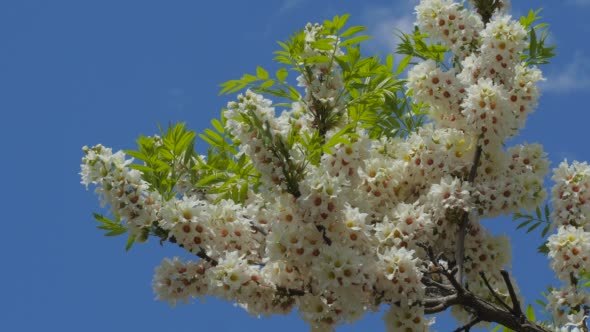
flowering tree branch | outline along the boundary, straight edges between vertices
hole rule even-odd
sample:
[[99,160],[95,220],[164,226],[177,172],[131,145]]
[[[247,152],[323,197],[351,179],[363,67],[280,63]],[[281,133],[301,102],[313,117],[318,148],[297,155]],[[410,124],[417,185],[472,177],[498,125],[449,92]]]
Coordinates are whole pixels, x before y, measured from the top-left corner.
[[[384,305],[389,306],[385,319],[388,331],[427,331],[433,323],[429,316],[452,308],[461,326],[455,331],[465,331],[490,321],[514,330],[542,332],[585,327],[589,298],[583,281],[590,268],[590,165],[562,163],[554,172],[553,213],[547,210],[558,231],[546,243],[552,267],[564,285],[547,296],[554,322],[543,325],[523,313],[516,285],[504,269],[510,262],[508,238],[490,234],[479,220],[536,208],[545,201],[544,179],[549,170],[547,157],[538,143],[505,147],[509,138],[516,135],[536,106],[542,73],[534,64],[546,63],[553,53],[535,34],[535,12],[517,21],[507,14],[507,0],[473,0],[474,8],[448,0],[422,0],[416,8],[417,30],[411,35],[404,35],[399,50],[407,56],[395,65],[392,57],[362,56],[359,44],[368,38],[359,26],[345,28],[348,15],[338,16],[321,24],[309,24],[281,45],[275,60],[282,66],[272,75],[263,68],[222,85],[224,94],[247,90],[236,97],[200,137],[209,145],[206,156],[195,153],[196,134],[179,123],[160,135],[139,138],[137,150],[115,152],[101,145],[83,148],[82,183],[93,186],[114,217],[95,216],[109,236],[129,233],[127,248],[151,238],[174,243],[199,258],[195,261],[165,259],[155,272],[153,287],[158,298],[174,304],[207,295],[234,302],[255,315],[285,314],[295,309],[314,330],[330,331]],[[297,74],[297,86],[290,86],[289,73]],[[397,77],[407,69],[407,80]]]

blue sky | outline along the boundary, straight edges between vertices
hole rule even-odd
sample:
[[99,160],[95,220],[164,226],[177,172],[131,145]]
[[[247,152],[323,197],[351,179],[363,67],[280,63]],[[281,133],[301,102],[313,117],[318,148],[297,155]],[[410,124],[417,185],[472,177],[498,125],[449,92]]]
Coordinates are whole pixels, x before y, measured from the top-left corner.
[[[181,254],[180,249],[149,243],[124,252],[124,238],[104,238],[90,217],[99,207],[96,195],[79,184],[80,146],[101,143],[117,149],[132,148],[137,135],[155,133],[159,124],[185,120],[196,131],[204,129],[231,97],[217,95],[219,83],[252,71],[258,65],[270,67],[275,44],[309,21],[318,21],[347,12],[352,14],[351,23],[369,25],[369,33],[376,37],[364,50],[385,54],[394,48],[393,28],[408,30],[413,22],[411,1],[266,0],[248,1],[52,0],[3,0],[0,4],[0,133],[4,235],[0,245],[0,329],[4,331],[238,331],[301,331],[307,329],[297,316],[256,319],[230,304],[211,299],[175,309],[156,301],[150,287],[153,270],[163,257]],[[543,143],[555,167],[561,159],[589,160],[587,97],[590,92],[589,0],[513,0],[515,15],[523,14],[530,8],[544,7],[543,17],[553,26],[551,38],[558,46],[558,55],[552,64],[544,67],[547,79],[540,106],[517,141]],[[534,252],[541,238],[517,233],[508,217],[486,222],[493,231],[513,236],[513,270],[527,300],[533,301],[552,280],[546,259]],[[338,331],[383,330],[380,315],[372,315],[353,326],[344,327]],[[437,331],[451,331],[455,324],[444,316],[437,325]]]

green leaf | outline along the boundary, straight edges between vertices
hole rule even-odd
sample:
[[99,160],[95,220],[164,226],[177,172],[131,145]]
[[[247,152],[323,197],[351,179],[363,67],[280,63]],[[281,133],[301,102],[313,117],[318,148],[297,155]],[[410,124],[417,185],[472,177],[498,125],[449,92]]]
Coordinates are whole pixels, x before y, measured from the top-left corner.
[[366,30],[366,27],[362,26],[352,26],[339,35],[342,37],[348,37],[358,33]]
[[[104,234],[106,236],[116,236],[124,234],[127,230],[123,228],[124,229],[115,229],[111,230]],[[100,227],[98,228],[105,229],[101,227]]]
[[269,75],[267,71],[263,68],[259,66],[256,69],[256,75],[258,79],[263,80],[267,80],[269,77]]
[[388,54],[386,58],[386,64],[385,64],[388,70],[388,71],[392,71],[393,69],[394,58],[392,54]]
[[549,242],[544,242],[544,243],[540,245],[537,249],[538,252],[540,253],[547,254],[549,253],[549,249],[547,245],[548,243]]
[[548,304],[543,301],[539,299],[538,299],[534,301],[536,302],[534,303],[537,303],[540,307],[545,308],[547,305]]
[[346,24],[350,16],[350,14],[344,14],[341,16],[335,16],[334,21],[334,23],[336,30],[339,30],[343,28]]
[[327,63],[330,62],[330,57],[323,55],[318,55],[314,56],[306,57],[304,60],[305,64],[308,65],[323,63]]
[[105,236],[117,236],[123,234],[127,232],[127,228],[122,223],[120,218],[116,218],[116,220],[112,220],[102,215],[97,213],[93,213],[93,216],[96,221],[100,223],[96,228],[106,231]]
[[531,220],[533,219],[529,220],[523,222],[518,225],[516,229],[520,229],[526,226],[534,220]]
[[526,232],[529,233],[531,232],[538,227],[540,227],[538,226],[542,223],[538,222],[534,224],[528,228]]
[[129,236],[127,241],[126,243],[125,250],[128,251],[130,250],[135,242],[136,238],[136,236]]
[[362,35],[361,36],[357,36],[346,40],[341,43],[340,45],[341,47],[345,47],[355,45],[367,40],[371,39],[371,37],[370,36]]
[[284,68],[281,68],[276,71],[275,75],[279,82],[284,82],[288,76],[288,70]]
[[219,172],[221,173],[215,173],[202,178],[198,181],[196,185],[199,187],[205,187],[211,185],[211,184],[223,181],[227,179],[227,175],[223,173]]
[[413,56],[411,55],[406,55],[399,64],[395,74],[396,76],[401,74],[407,67],[410,63],[410,62],[413,58]]
[[225,129],[222,123],[217,119],[212,119],[211,122],[212,126],[220,133],[224,133]]
[[551,228],[551,224],[547,224],[543,229],[541,235],[542,237],[546,237]]
[[531,29],[529,34],[530,42],[529,50],[531,59],[532,58],[535,58],[537,51],[537,38],[536,33],[534,28],[532,29]]
[[527,307],[526,312],[526,316],[529,320],[533,322],[536,321],[536,317],[533,306],[529,304]]
[[519,21],[521,24],[525,29],[529,29],[533,24],[535,22],[541,18],[537,15],[541,12],[542,8],[537,10],[529,10],[527,16],[520,17]]

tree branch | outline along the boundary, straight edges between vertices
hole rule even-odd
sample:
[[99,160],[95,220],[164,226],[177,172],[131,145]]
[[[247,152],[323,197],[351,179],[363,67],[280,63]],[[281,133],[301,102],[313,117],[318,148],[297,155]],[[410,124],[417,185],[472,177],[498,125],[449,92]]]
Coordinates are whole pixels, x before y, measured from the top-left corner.
[[331,247],[332,241],[326,234],[326,228],[322,225],[316,225],[316,229],[322,234],[322,238],[325,244],[326,244]]
[[[464,265],[465,247],[465,239],[468,225],[469,221],[469,211],[464,211],[461,218],[459,226],[459,232],[456,247],[456,259],[458,270],[458,276],[457,281],[462,284],[463,280]],[[474,156],[474,158],[467,181],[470,183],[473,183],[477,175],[477,169],[479,165],[482,153],[482,146],[478,143]]]
[[481,322],[481,319],[477,318],[476,318],[467,324],[454,330],[454,332],[462,332],[460,331],[468,332],[472,329],[471,328]]
[[[456,280],[453,271],[456,271],[456,266],[452,271],[446,268],[435,260],[430,262],[441,274],[445,276],[454,288],[454,294],[436,298],[428,298],[423,301],[424,308],[426,314],[432,314],[439,313],[453,306],[459,305],[467,310],[472,314],[474,318],[472,322],[458,329],[457,331],[468,331],[474,325],[480,322],[491,322],[503,325],[515,331],[524,332],[551,332],[523,315],[518,300],[508,274],[506,271],[501,271],[503,278],[507,285],[513,304],[514,308],[511,308],[502,301],[500,306],[485,299],[471,292]],[[421,245],[425,249],[430,260],[436,259],[431,247]],[[495,297],[499,297],[495,292],[485,277],[483,277],[487,286]],[[448,291],[446,285],[442,290]]]
[[[469,220],[469,211],[464,212],[460,221],[458,238],[456,248],[456,260],[458,268],[458,281],[462,284],[464,273],[464,257],[466,230]],[[484,23],[485,24],[489,23],[493,13],[497,9],[502,8],[503,4],[502,0],[474,0],[473,2],[476,9],[481,16]],[[477,168],[478,168],[482,152],[482,148],[481,144],[478,144],[476,149],[472,166],[467,181],[473,183],[477,174]]]
[[478,14],[482,17],[482,21],[486,24],[491,20],[491,18],[496,10],[504,8],[506,5],[504,0],[472,0]]
[[498,302],[501,305],[506,309],[510,311],[513,308],[510,308],[491,286],[489,282],[484,273],[485,272],[480,272],[480,275],[484,282],[484,283],[490,292]]
[[202,259],[208,262],[213,266],[217,266],[218,265],[218,261],[209,256],[203,248],[199,248],[199,250],[196,255]]
[[514,314],[520,316],[524,316],[518,299],[516,293],[514,289],[508,273],[506,270],[501,270],[501,274],[506,284],[512,303],[513,307],[512,309]]
[[277,295],[282,296],[289,296],[287,297],[294,296],[301,296],[305,295],[305,291],[297,289],[292,289],[281,286],[276,286],[277,294]]

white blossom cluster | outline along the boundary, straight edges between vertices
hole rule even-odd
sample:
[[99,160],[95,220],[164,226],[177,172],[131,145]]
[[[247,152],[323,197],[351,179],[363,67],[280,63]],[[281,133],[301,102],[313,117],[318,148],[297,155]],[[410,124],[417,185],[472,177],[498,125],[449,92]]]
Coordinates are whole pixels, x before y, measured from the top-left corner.
[[206,281],[202,276],[206,270],[206,265],[202,262],[183,262],[177,258],[163,260],[161,264],[156,270],[153,282],[153,288],[159,300],[166,301],[173,305],[179,302],[187,303],[191,298],[204,296],[207,289]]
[[[199,195],[188,189],[165,201],[141,179],[141,172],[129,168],[131,160],[100,145],[84,149],[82,183],[95,184],[105,203],[135,232],[154,225],[168,232],[168,239],[203,259],[196,263],[165,259],[156,271],[153,284],[157,297],[173,304],[208,295],[233,301],[254,315],[284,314],[296,308],[314,331],[330,331],[339,323],[354,321],[383,304],[391,305],[384,319],[389,331],[428,331],[433,321],[425,316],[426,287],[421,280],[433,267],[422,245],[427,244],[446,258],[439,264],[454,265],[460,216],[467,214],[469,221],[465,243],[465,277],[472,292],[492,302],[496,301],[479,276],[483,271],[498,294],[509,297],[499,271],[510,263],[510,246],[506,237],[491,236],[478,219],[535,208],[546,198],[542,181],[548,170],[547,157],[538,143],[503,148],[504,141],[517,133],[537,104],[541,71],[522,63],[519,57],[526,44],[524,27],[503,12],[496,13],[485,27],[478,13],[451,0],[423,0],[416,8],[418,26],[432,38],[439,39],[452,50],[457,65],[448,71],[432,60],[420,62],[409,71],[407,83],[415,102],[428,105],[430,122],[404,138],[371,139],[365,131],[358,129],[348,144],[338,143],[316,163],[299,163],[307,158],[301,146],[290,147],[288,160],[281,159],[274,145],[294,132],[312,133],[319,129],[317,113],[337,114],[340,122],[321,134],[328,140],[347,119],[342,93],[344,79],[335,61],[313,63],[298,79],[306,95],[277,117],[272,101],[249,90],[227,105],[225,130],[240,144],[240,154],[246,154],[262,177],[260,188],[250,188],[246,202],[220,200],[213,194]],[[587,164],[562,165],[555,171],[554,218],[560,227],[549,243],[553,267],[562,281],[590,269],[589,172]],[[341,54],[338,37],[321,35],[322,26],[308,24],[305,29],[305,56],[331,55],[313,46],[320,37],[332,41],[336,55]],[[588,296],[575,292],[575,288],[550,294],[556,316],[563,315],[564,309],[588,302]],[[289,191],[287,161],[304,167],[297,194]],[[568,311],[562,325],[580,318],[578,313]],[[458,318],[469,320],[468,312],[457,312]],[[474,166],[474,156],[481,152],[481,160]],[[439,282],[449,284],[442,276]]]
[[[314,112],[316,108],[321,108],[323,107],[333,109],[335,113],[340,113],[344,110],[341,109],[343,100],[340,97],[343,86],[343,82],[341,73],[334,61],[323,62],[315,63],[307,68],[308,70],[300,75],[297,79],[299,87],[304,87],[306,91],[306,95],[303,101],[305,106],[309,111]],[[308,23],[304,29],[305,37],[305,46],[304,57],[308,58],[320,56],[338,56],[343,54],[339,46],[340,40],[337,36],[329,35],[325,35],[321,33],[323,28],[320,24],[312,24]],[[325,38],[333,45],[333,50],[325,50],[314,47],[314,43]]]
[[477,43],[480,37],[480,33],[484,25],[480,16],[474,12],[465,8],[459,3],[449,0],[430,0],[420,2],[416,9],[418,19],[417,23],[421,30],[429,34],[431,37],[438,38],[448,43],[454,53],[459,56],[464,56],[471,53],[473,44]]
[[580,326],[588,313],[585,309],[590,307],[590,294],[579,284],[584,275],[590,271],[590,225],[588,221],[590,217],[590,203],[588,199],[588,190],[590,186],[590,166],[586,163],[575,162],[571,165],[564,161],[554,171],[553,179],[555,183],[552,190],[553,211],[552,218],[557,228],[557,233],[550,236],[547,245],[552,268],[558,277],[564,284],[563,288],[554,290],[548,296],[548,308],[553,314],[555,320],[560,325]]
[[113,154],[112,149],[99,145],[92,147],[82,147],[85,154],[82,160],[81,172],[82,182],[86,186],[93,184],[97,186],[96,191],[101,197],[103,205],[109,204],[115,215],[126,221],[130,234],[140,236],[157,221],[157,212],[161,206],[161,196],[156,192],[149,190],[149,185],[141,179],[141,172],[128,168],[133,160],[125,160],[125,154],[121,151]]

